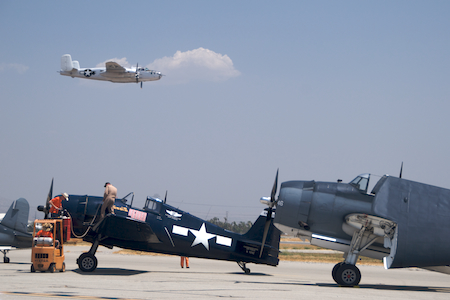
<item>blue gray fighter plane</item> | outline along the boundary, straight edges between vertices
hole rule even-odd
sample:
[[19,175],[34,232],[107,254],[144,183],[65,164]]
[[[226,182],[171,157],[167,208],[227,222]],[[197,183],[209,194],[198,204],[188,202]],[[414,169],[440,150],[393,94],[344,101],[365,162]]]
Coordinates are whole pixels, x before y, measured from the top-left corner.
[[31,248],[32,244],[32,237],[31,233],[27,231],[28,218],[29,212],[29,205],[26,199],[20,198],[12,203],[10,207],[0,223],[0,251],[4,254],[3,262],[8,264],[10,260],[7,256],[8,251],[18,248]]
[[291,235],[303,236],[310,240],[311,244],[344,252],[344,261],[335,265],[332,271],[332,277],[340,286],[357,286],[361,278],[360,270],[355,266],[360,255],[383,260],[386,269],[395,268],[417,267],[450,274],[450,190],[409,180],[401,179],[401,171],[399,177],[385,175],[377,182],[372,191],[368,192],[370,174],[359,175],[349,183],[338,182],[302,181],[288,181],[281,184],[280,193],[276,199],[276,187],[270,198],[262,198],[261,202],[267,204],[270,210],[276,207],[275,226],[282,231]]
[[[250,273],[250,269],[246,267],[246,263],[264,264],[272,266],[277,266],[278,262],[280,231],[274,227],[272,209],[269,216],[266,208],[247,233],[242,235],[226,230],[172,206],[157,198],[147,197],[144,208],[137,208],[133,206],[134,193],[130,193],[122,199],[116,199],[113,208],[113,212],[100,219],[100,214],[103,198],[94,196],[82,195],[69,195],[69,201],[63,201],[63,208],[71,218],[72,224],[72,237],[80,238],[93,244],[88,252],[83,254],[76,260],[81,271],[90,272],[95,270],[98,262],[95,254],[99,245],[111,248],[115,246],[127,249],[183,256],[232,261],[236,262],[246,274]],[[52,183],[46,205],[37,208],[48,216],[48,202],[52,197]]]

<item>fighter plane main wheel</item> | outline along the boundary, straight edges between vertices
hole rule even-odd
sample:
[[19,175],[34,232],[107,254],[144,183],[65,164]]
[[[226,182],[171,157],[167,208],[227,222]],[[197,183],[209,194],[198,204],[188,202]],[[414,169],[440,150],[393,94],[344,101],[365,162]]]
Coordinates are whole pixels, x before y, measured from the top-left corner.
[[354,286],[358,285],[361,279],[361,274],[358,268],[354,265],[343,263],[338,269],[336,272],[336,280],[339,285],[344,286]]
[[97,266],[97,260],[95,256],[91,254],[87,253],[84,253],[78,258],[77,263],[81,271],[86,272],[91,272],[95,270]]
[[4,257],[4,263],[9,263],[10,261],[11,260],[7,257]]

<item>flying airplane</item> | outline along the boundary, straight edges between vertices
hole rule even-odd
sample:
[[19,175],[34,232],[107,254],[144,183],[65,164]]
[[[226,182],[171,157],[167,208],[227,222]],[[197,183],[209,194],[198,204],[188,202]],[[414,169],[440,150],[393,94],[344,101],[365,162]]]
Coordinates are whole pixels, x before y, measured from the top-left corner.
[[[106,215],[104,219],[99,220],[103,197],[83,195],[69,195],[69,201],[63,201],[63,208],[71,218],[72,230],[72,237],[80,238],[93,244],[88,252],[83,254],[76,260],[81,271],[88,272],[94,271],[97,266],[97,259],[95,254],[99,245],[111,248],[115,246],[128,249],[190,257],[206,258],[230,261],[235,261],[246,274],[250,273],[250,269],[246,267],[247,263],[265,264],[275,267],[278,263],[280,231],[273,226],[273,217],[274,213],[268,216],[263,212],[246,234],[233,233],[167,204],[165,200],[151,197],[147,197],[144,208],[140,209],[132,206],[135,194],[131,193],[121,199],[116,199],[113,207],[114,213]],[[52,198],[53,180],[46,205],[38,207],[38,211],[43,211],[46,218],[48,214],[48,201]],[[266,237],[263,242],[263,232]]]
[[29,205],[26,199],[20,198],[13,202],[5,215],[1,221],[0,226],[0,252],[4,254],[3,262],[8,264],[10,260],[7,256],[8,252],[16,248],[31,248],[32,244],[32,237],[31,233],[27,231],[28,218],[29,212]]
[[385,269],[396,268],[417,267],[439,272],[450,274],[450,190],[404,179],[397,177],[385,175],[377,182],[371,192],[368,191],[370,174],[359,175],[349,183],[338,182],[300,181],[289,181],[281,183],[280,192],[276,199],[277,172],[275,184],[270,198],[261,197],[261,202],[269,206],[269,211],[276,207],[275,226],[283,232],[293,235],[306,237],[314,245],[344,252],[344,261],[335,265],[332,271],[332,277],[340,286],[354,286],[359,284],[361,277],[359,269],[355,266],[360,255],[383,260]]
[[105,68],[81,68],[78,61],[72,61],[71,55],[66,54],[61,57],[61,69],[59,72],[61,75],[87,79],[109,81],[119,83],[131,83],[129,82],[141,83],[141,88],[144,81],[155,81],[160,79],[163,75],[159,72],[138,66],[130,68],[126,68],[119,65],[118,63],[111,61],[105,63]]

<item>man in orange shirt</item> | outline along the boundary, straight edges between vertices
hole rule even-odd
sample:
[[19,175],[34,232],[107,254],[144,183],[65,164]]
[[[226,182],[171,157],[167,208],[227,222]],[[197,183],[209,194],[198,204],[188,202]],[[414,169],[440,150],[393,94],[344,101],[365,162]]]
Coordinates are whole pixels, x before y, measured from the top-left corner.
[[69,198],[67,193],[62,193],[62,195],[54,198],[49,201],[50,207],[49,212],[51,213],[51,217],[54,218],[55,218],[59,217],[62,210],[62,200],[68,200]]
[[52,231],[52,225],[48,223],[45,223],[42,225],[42,229],[35,235],[38,237],[49,237],[53,239],[53,235],[51,231]]

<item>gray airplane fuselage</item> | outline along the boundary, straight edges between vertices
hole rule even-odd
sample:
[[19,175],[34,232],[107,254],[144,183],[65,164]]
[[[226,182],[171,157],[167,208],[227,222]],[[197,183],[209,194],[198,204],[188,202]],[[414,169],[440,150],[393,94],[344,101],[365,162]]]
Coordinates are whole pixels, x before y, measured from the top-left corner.
[[[321,235],[325,240],[329,237],[338,241],[349,244],[355,231],[347,223],[349,215],[355,214],[372,216],[396,223],[396,233],[392,240],[396,243],[389,249],[384,247],[382,236],[370,247],[379,253],[373,257],[387,256],[391,253],[392,259],[387,267],[393,268],[400,267],[412,267],[445,266],[450,264],[450,199],[450,190],[390,176],[383,176],[370,194],[354,185],[346,183],[306,181],[290,181],[282,183],[277,205],[277,211],[274,221],[276,227],[289,234],[298,234],[312,238],[316,235]],[[365,252],[364,256],[372,256],[369,252]]]

